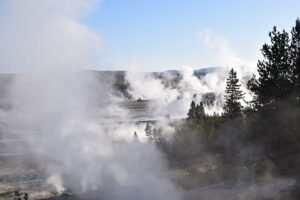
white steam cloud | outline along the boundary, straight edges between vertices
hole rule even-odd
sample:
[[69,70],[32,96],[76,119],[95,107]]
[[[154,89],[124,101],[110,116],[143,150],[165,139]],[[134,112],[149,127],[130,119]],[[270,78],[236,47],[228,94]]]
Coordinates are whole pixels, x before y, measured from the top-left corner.
[[256,72],[256,60],[249,60],[239,57],[235,51],[231,48],[230,42],[226,39],[217,35],[217,34],[210,29],[206,28],[199,31],[199,35],[201,39],[203,44],[206,49],[210,51],[212,56],[212,59],[217,66],[230,67],[235,68],[235,69],[239,74],[246,75],[251,75]]
[[[222,96],[224,92],[225,85],[224,78],[224,70],[218,70],[203,77],[204,78],[198,79],[194,74],[194,70],[188,66],[184,66],[180,72],[181,78],[175,87],[170,86],[166,87],[160,79],[155,78],[153,74],[130,71],[126,74],[126,79],[129,83],[131,88],[130,87],[129,93],[136,99],[140,98],[145,99],[150,99],[155,100],[153,106],[157,116],[163,117],[169,115],[174,118],[181,118],[185,117],[190,105],[191,101],[194,100],[198,103],[202,100],[203,95],[213,92],[219,97],[212,106],[207,107],[207,113],[212,114],[215,112],[221,112]],[[165,79],[170,82],[173,77],[172,74],[165,74],[164,80]]]
[[7,123],[11,132],[17,133],[27,147],[26,153],[42,158],[39,163],[46,176],[45,182],[53,186],[57,190],[71,189],[74,193],[93,190],[100,191],[99,196],[105,194],[110,199],[180,199],[182,193],[162,174],[166,170],[164,161],[161,155],[154,145],[141,143],[133,140],[133,130],[141,130],[141,127],[130,124],[105,121],[95,115],[95,110],[103,116],[119,112],[119,108],[115,106],[118,101],[104,85],[96,86],[99,82],[89,73],[78,72],[83,67],[95,64],[95,57],[99,52],[102,39],[78,21],[90,12],[97,1],[81,0],[48,0],[42,1],[30,0],[28,1],[3,1],[1,6],[2,16],[0,22],[0,57],[1,72],[23,71],[28,73],[16,77],[11,87],[10,96],[13,107],[9,112],[0,112]]
[[[203,100],[203,95],[210,93],[215,93],[216,99],[212,105],[207,105],[206,110],[208,114],[221,113],[224,102],[224,97],[226,84],[226,80],[229,71],[232,67],[236,71],[241,83],[241,88],[245,94],[245,100],[248,101],[252,99],[247,88],[247,82],[253,74],[257,74],[256,67],[256,61],[244,59],[238,56],[236,52],[232,49],[228,40],[219,36],[210,29],[203,29],[198,33],[204,46],[210,53],[211,58],[216,66],[220,67],[219,69],[209,73],[199,79],[194,74],[193,68],[189,66],[185,66],[180,69],[180,71],[182,78],[177,86],[178,87],[166,87],[161,81],[150,74],[142,73],[135,71],[128,72],[126,77],[131,87],[130,94],[135,98],[155,99],[157,103],[154,107],[157,111],[159,116],[171,115],[176,118],[180,118],[185,117],[192,100],[195,100],[197,103]],[[165,79],[169,80],[172,78],[166,75]]]
[[0,54],[1,58],[0,65],[2,72],[38,71],[44,71],[45,68],[53,70],[55,68],[60,70],[64,70],[69,68],[73,69],[91,65],[96,62],[95,58],[99,53],[101,42],[101,38],[96,34],[83,25],[78,22],[80,18],[89,13],[97,1],[79,0],[69,0],[57,1],[45,0],[43,1],[29,0],[27,1],[2,1],[0,10],[1,14],[0,23]]
[[[79,72],[84,67],[96,66],[98,62],[97,58],[101,50],[101,37],[79,22],[83,17],[87,16],[100,1],[92,0],[46,0],[10,1],[0,2],[0,66],[1,72],[26,72],[27,74],[16,77],[10,89],[10,96],[13,107],[11,111],[1,111],[1,120],[5,120],[9,125],[9,132],[17,133],[27,147],[26,152],[41,159],[38,164],[45,174],[45,184],[51,185],[58,191],[69,189],[75,192],[93,191],[101,191],[98,195],[105,194],[111,199],[147,199],[152,200],[181,199],[183,192],[166,177],[166,163],[159,151],[151,144],[147,144],[133,140],[133,134],[136,130],[140,136],[144,127],[126,121],[128,113],[118,106],[123,99],[113,96],[111,89],[104,85],[100,85],[94,74]],[[141,98],[153,100],[152,107],[155,116],[163,118],[168,114],[173,118],[184,118],[192,100],[200,102],[207,93],[215,93],[216,99],[213,104],[206,106],[206,111],[210,114],[222,112],[223,99],[228,69],[232,67],[238,72],[239,78],[244,80],[255,72],[255,62],[242,59],[231,49],[228,41],[219,37],[211,31],[205,29],[202,35],[204,44],[215,52],[215,58],[218,64],[226,67],[207,74],[200,79],[195,76],[192,67],[186,66],[181,69],[181,77],[175,87],[171,85],[167,86],[152,74],[133,71],[127,72],[125,78],[130,86],[128,93],[135,99]],[[162,123],[165,132],[172,132],[174,128]],[[172,81],[172,75],[165,74],[164,80]],[[241,82],[244,90],[246,91],[245,82]],[[116,116],[110,120],[107,116]]]

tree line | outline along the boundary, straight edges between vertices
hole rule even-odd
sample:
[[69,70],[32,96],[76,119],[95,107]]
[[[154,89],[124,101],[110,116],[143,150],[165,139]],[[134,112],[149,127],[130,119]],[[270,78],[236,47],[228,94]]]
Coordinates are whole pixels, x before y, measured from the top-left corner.
[[223,114],[206,115],[203,103],[192,101],[185,122],[177,126],[174,136],[168,140],[163,137],[162,130],[149,131],[149,124],[145,130],[150,142],[156,143],[166,155],[171,166],[187,166],[205,159],[207,154],[214,155],[227,171],[221,174],[225,177],[231,175],[243,167],[252,171],[258,176],[268,171],[277,176],[292,177],[300,180],[300,82],[300,21],[298,18],[290,33],[284,30],[280,31],[275,26],[269,34],[270,42],[263,45],[261,49],[263,59],[258,60],[257,67],[258,76],[254,76],[247,82],[247,87],[252,96],[252,100],[243,105],[245,95],[241,88],[240,82],[234,69],[230,69],[226,83],[223,111]]

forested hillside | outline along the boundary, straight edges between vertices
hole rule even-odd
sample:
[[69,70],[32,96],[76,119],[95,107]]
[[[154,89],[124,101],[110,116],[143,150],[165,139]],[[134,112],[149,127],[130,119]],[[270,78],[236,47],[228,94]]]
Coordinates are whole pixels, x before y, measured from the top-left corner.
[[[180,182],[186,187],[197,187],[204,184],[209,184],[231,179],[253,181],[258,181],[267,177],[273,180],[277,178],[290,178],[297,181],[288,194],[292,196],[279,199],[300,199],[299,189],[300,171],[300,55],[300,22],[298,18],[290,34],[284,30],[280,31],[275,27],[269,34],[270,41],[262,46],[261,51],[263,57],[257,64],[258,76],[253,76],[248,82],[248,89],[252,95],[252,100],[246,103],[244,99],[244,93],[240,88],[240,82],[234,69],[229,72],[225,91],[223,113],[211,115],[206,114],[202,102],[196,102],[192,101],[185,121],[181,124],[176,126],[176,133],[170,138],[164,137],[163,130],[148,124],[145,130],[150,141],[155,143],[165,154],[171,167],[185,169],[186,173],[186,179]],[[205,174],[199,170],[199,166],[206,166]]]

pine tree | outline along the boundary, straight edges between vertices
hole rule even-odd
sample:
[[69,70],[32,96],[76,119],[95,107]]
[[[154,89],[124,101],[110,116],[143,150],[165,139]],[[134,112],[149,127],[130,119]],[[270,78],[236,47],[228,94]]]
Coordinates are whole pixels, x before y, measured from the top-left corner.
[[281,99],[283,99],[289,95],[292,87],[292,76],[293,70],[290,66],[290,51],[289,36],[287,32],[283,30],[282,32],[277,31],[276,27],[274,27],[272,32],[268,33],[271,40],[271,44],[264,44],[261,50],[264,58],[263,60],[259,60],[257,65],[259,77],[257,78],[254,76],[248,83],[248,87],[254,95],[253,105],[257,108],[270,105],[275,106],[275,102]]
[[152,142],[153,138],[153,135],[152,128],[148,122],[147,122],[146,126],[144,130],[145,130],[145,134],[148,138],[148,141],[151,142]]
[[295,96],[299,104],[300,92],[300,22],[299,18],[298,18],[295,25],[292,29],[291,34],[292,39],[291,40],[291,62],[293,69],[293,80],[295,91]]
[[196,115],[196,106],[194,101],[192,101],[190,105],[190,108],[187,114],[188,118],[187,116],[187,119],[195,119]]
[[226,84],[225,96],[225,103],[223,108],[224,110],[224,114],[227,118],[231,118],[232,119],[241,116],[243,107],[242,106],[240,100],[242,100],[244,98],[244,94],[240,89],[239,79],[237,77],[237,73],[232,69],[231,69],[228,76]]
[[205,117],[205,111],[204,106],[202,102],[199,103],[201,104],[197,104],[195,110],[195,118],[199,120],[204,119]]

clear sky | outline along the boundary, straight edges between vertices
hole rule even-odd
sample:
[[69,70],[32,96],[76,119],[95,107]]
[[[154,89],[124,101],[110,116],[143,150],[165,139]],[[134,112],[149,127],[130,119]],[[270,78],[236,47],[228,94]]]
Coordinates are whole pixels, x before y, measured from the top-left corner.
[[[104,44],[101,64],[97,69],[108,69],[115,70],[138,66],[148,71],[158,71],[177,68],[187,65],[197,68],[227,64],[223,57],[228,57],[226,52],[243,63],[243,61],[250,62],[256,61],[260,56],[260,49],[263,43],[268,41],[268,34],[273,25],[290,30],[296,18],[300,16],[300,0],[294,0],[175,0],[106,0],[98,5],[90,15],[82,19],[82,23],[101,35]],[[206,37],[210,37],[210,43],[205,42]],[[223,48],[227,49],[224,55],[219,55],[224,53]],[[219,42],[225,45],[214,44]],[[229,62],[228,65],[236,63]]]

